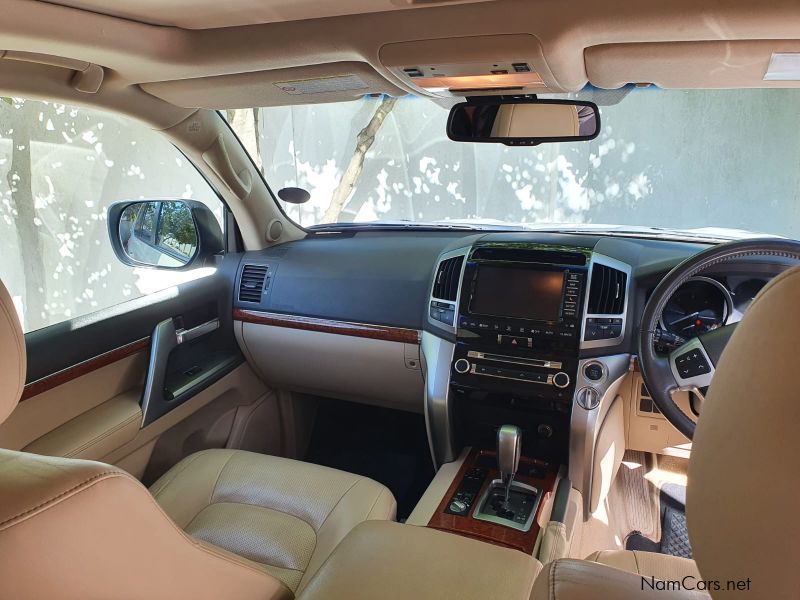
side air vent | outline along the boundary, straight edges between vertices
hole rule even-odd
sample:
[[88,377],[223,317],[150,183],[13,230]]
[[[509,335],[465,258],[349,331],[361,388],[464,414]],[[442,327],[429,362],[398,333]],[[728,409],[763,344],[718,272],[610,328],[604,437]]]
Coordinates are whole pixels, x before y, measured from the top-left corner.
[[458,256],[443,261],[439,264],[434,283],[432,296],[437,299],[455,302],[458,291],[458,287],[464,256]]
[[626,273],[604,265],[595,263],[592,268],[591,283],[588,305],[588,313],[598,315],[620,315],[624,312],[627,277]]
[[243,302],[249,302],[260,303],[262,298],[262,293],[268,270],[268,265],[260,265],[250,264],[244,266],[242,273],[239,290],[239,300]]

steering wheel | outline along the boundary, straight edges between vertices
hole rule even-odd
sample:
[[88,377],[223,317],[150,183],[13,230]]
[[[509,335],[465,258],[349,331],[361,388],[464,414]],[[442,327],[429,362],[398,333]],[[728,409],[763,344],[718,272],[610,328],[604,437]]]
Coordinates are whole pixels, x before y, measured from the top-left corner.
[[691,391],[703,399],[703,390],[711,384],[715,370],[726,344],[736,328],[736,324],[725,325],[691,339],[665,357],[656,352],[654,343],[660,317],[668,301],[680,286],[696,275],[716,265],[754,256],[762,256],[786,258],[800,262],[800,242],[781,239],[750,239],[717,245],[692,256],[674,268],[655,288],[644,309],[639,340],[638,357],[643,378],[653,400],[667,420],[691,441],[694,435],[695,423],[674,401],[673,396],[677,391]]

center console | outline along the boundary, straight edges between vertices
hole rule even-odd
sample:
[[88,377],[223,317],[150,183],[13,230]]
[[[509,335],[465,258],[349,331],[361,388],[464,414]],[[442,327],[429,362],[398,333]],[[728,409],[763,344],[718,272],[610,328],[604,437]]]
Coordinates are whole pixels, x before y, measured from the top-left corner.
[[543,406],[569,409],[574,391],[589,256],[583,253],[494,246],[476,246],[466,260],[459,302],[459,318],[451,384],[465,391],[478,390],[486,393],[509,394],[536,400]]
[[[566,460],[568,451],[569,419],[576,382],[591,252],[583,248],[568,249],[535,244],[477,243],[460,257],[460,272],[443,272],[441,282],[458,281],[457,285],[434,287],[432,317],[451,318],[455,342],[449,375],[450,410],[457,447],[471,446],[493,448],[496,430],[504,423],[516,424],[525,432],[523,454],[557,464]],[[448,291],[452,310],[452,317],[446,307]]]
[[[428,322],[448,335],[422,334],[422,350],[427,363],[426,416],[434,459],[439,465],[454,460],[459,448],[473,448],[429,519],[427,525],[531,552],[539,528],[538,519],[559,478],[569,486],[570,477],[577,476],[576,487],[581,493],[590,489],[589,471],[572,468],[570,457],[579,455],[581,464],[593,464],[582,455],[593,448],[595,422],[602,423],[598,404],[606,388],[610,389],[627,363],[609,368],[607,358],[581,358],[581,351],[618,345],[624,338],[631,268],[612,258],[593,253],[593,247],[489,239],[483,238],[469,247],[443,253],[437,265],[428,311]],[[505,430],[515,432],[521,458],[504,460],[500,434]],[[586,431],[583,440],[570,440],[573,420]],[[506,464],[520,464],[518,475],[508,478]]]

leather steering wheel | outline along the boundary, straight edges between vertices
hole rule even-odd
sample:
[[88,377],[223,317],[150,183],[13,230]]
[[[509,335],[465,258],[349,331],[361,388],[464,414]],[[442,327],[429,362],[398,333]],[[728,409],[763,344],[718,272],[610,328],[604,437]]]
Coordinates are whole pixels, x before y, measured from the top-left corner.
[[653,400],[667,420],[691,441],[695,430],[695,422],[683,412],[673,399],[673,394],[678,391],[692,391],[702,396],[702,390],[710,385],[716,368],[725,346],[735,330],[736,324],[725,325],[691,339],[666,357],[656,353],[654,338],[664,307],[677,289],[691,278],[713,266],[749,257],[760,256],[786,258],[800,262],[800,241],[767,238],[743,240],[717,245],[692,256],[674,268],[655,288],[644,309],[639,340],[638,357],[643,378]]

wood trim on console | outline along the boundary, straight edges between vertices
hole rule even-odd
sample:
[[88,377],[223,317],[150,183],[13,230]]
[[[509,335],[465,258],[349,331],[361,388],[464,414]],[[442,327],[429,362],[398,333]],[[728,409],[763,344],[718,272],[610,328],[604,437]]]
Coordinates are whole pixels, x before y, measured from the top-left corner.
[[[446,531],[501,546],[519,550],[527,554],[532,555],[540,527],[538,522],[545,503],[546,495],[553,492],[557,476],[557,470],[552,466],[548,468],[544,480],[519,474],[515,477],[516,481],[532,485],[542,490],[542,496],[531,528],[528,532],[524,532],[485,521],[474,519],[472,515],[478,506],[478,501],[493,479],[500,478],[497,469],[489,469],[486,478],[467,516],[459,516],[446,513],[445,510],[462,481],[466,471],[474,467],[481,456],[488,456],[495,460],[496,452],[472,449],[457,474],[429,522],[428,527]],[[539,466],[543,464],[539,461],[522,456],[520,465]]]
[[20,400],[23,401],[94,371],[149,348],[150,344],[150,337],[148,336],[97,356],[32,382],[26,384]]
[[234,320],[249,323],[268,325],[272,326],[366,338],[403,343],[420,344],[420,336],[418,330],[370,324],[348,322],[285,314],[239,309],[234,309],[233,314]]

